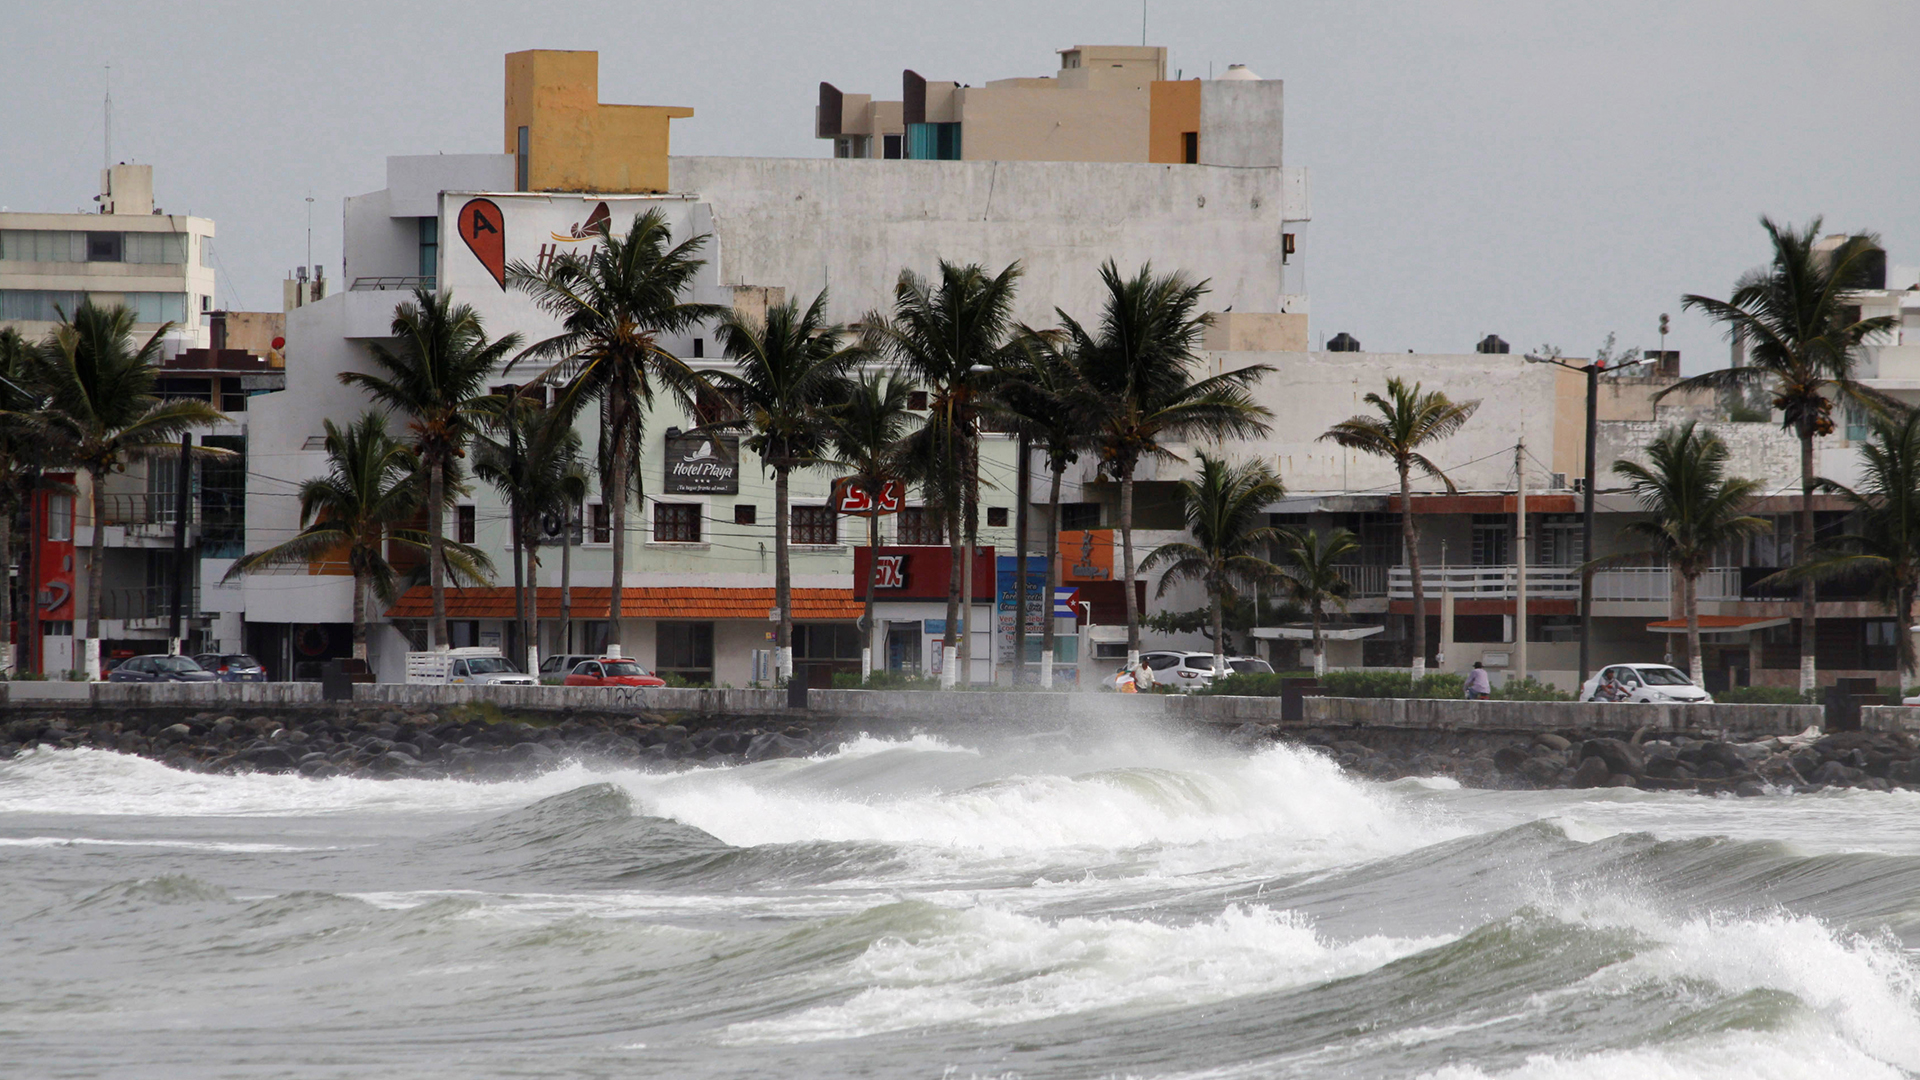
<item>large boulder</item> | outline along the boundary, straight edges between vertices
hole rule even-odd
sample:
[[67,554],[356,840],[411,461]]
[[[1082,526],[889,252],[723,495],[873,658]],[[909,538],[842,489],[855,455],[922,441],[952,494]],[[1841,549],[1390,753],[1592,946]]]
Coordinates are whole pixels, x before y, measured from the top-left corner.
[[1597,756],[1590,756],[1583,759],[1571,778],[1569,786],[1576,788],[1593,788],[1607,785],[1613,775],[1605,760]]
[[1588,739],[1582,746],[1581,756],[1585,760],[1599,759],[1604,762],[1609,774],[1623,774],[1636,777],[1645,775],[1645,761],[1638,748],[1622,740],[1611,738]]
[[248,749],[236,755],[236,761],[256,770],[273,772],[288,771],[296,767],[298,760],[292,751],[283,746],[267,745]]

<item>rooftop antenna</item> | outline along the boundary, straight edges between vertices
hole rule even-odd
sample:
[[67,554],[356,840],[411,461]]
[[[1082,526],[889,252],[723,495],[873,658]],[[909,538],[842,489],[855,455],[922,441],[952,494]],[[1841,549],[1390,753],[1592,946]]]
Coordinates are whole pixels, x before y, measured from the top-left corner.
[[1144,48],[1147,44],[1147,22],[1148,0],[1143,0],[1142,5],[1142,45]]
[[310,195],[305,198],[307,206],[307,256],[306,261],[308,265],[312,265],[312,210],[315,199]]
[[111,142],[112,118],[111,90],[110,86],[111,68],[110,63],[105,66],[106,89],[104,105],[104,127],[103,168],[110,169],[112,164]]

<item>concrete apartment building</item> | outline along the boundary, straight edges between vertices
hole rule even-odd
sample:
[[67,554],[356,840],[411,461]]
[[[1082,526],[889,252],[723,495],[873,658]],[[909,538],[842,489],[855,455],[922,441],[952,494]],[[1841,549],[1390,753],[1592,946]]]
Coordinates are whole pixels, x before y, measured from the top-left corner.
[[[595,54],[531,52],[507,57],[503,153],[389,158],[387,187],[346,201],[343,290],[288,313],[288,393],[258,403],[251,460],[258,485],[248,493],[248,547],[262,547],[298,527],[291,486],[325,470],[320,419],[348,419],[368,406],[363,393],[339,385],[338,372],[368,366],[366,342],[387,338],[394,308],[415,285],[445,290],[480,310],[492,335],[518,331],[532,341],[553,331],[553,322],[504,284],[503,266],[594,242],[587,223],[605,215],[618,230],[647,208],[665,212],[677,237],[710,236],[692,299],[750,309],[828,288],[833,318],[849,321],[890,306],[892,284],[903,267],[931,273],[940,259],[1024,265],[1018,316],[1040,323],[1059,305],[1093,315],[1100,261],[1182,267],[1211,280],[1218,305],[1236,309],[1215,331],[1221,342],[1305,345],[1305,314],[1287,312],[1280,250],[1287,223],[1306,218],[1304,174],[1275,164],[1253,168],[1169,168],[1136,162],[670,158],[669,128],[687,109],[599,104]],[[664,405],[650,417],[643,503],[629,507],[624,644],[643,664],[686,677],[740,685],[764,677],[772,591],[772,477],[750,452],[678,435],[694,423]],[[865,540],[865,523],[826,508],[833,472],[819,469],[793,477],[796,659],[858,667],[853,548]],[[302,663],[346,653],[351,585],[345,574],[254,574],[243,582],[249,647],[284,675]],[[558,624],[558,524],[541,549],[541,652],[594,651],[605,638],[610,531],[596,491],[573,522],[574,626]],[[1014,444],[1005,436],[986,436],[982,542],[987,557],[1012,551]],[[509,588],[451,593],[453,643],[513,647]],[[875,661],[928,671],[943,629],[915,609],[875,628]],[[506,520],[494,491],[473,483],[448,526],[508,567]],[[407,595],[373,636],[373,659],[383,677],[396,677],[403,652],[423,639],[424,589]],[[883,519],[884,542],[907,545],[919,565],[945,556],[944,540],[910,491],[904,513]],[[975,680],[991,679],[1000,661],[994,642],[994,581],[983,572],[972,624]],[[699,484],[676,484],[674,463],[703,453],[736,463],[729,476]],[[697,366],[723,366],[709,328],[664,343]],[[1122,598],[1111,579],[1087,582],[1096,618],[1117,622]],[[461,222],[477,208],[502,235],[498,249],[467,243]],[[589,447],[596,437],[590,415],[580,425]],[[502,385],[528,377],[501,372]]]

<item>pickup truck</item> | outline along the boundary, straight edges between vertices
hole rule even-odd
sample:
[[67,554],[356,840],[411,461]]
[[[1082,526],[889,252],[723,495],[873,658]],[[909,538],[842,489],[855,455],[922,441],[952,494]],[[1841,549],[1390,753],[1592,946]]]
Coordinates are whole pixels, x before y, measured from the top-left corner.
[[537,685],[537,679],[516,669],[496,647],[476,647],[440,651],[408,652],[406,659],[406,683],[455,684]]

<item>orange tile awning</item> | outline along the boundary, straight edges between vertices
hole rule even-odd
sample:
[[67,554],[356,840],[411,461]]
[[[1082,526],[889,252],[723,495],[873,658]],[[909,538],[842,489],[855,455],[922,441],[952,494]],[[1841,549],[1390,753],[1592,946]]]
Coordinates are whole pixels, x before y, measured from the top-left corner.
[[[654,587],[627,587],[622,594],[622,618],[723,620],[738,619],[765,621],[773,604],[774,588]],[[457,619],[513,619],[515,603],[512,587],[447,589],[448,616]],[[794,619],[798,620],[856,620],[862,615],[863,605],[851,589],[793,589]],[[608,587],[573,587],[571,613],[574,619],[607,619],[612,589]],[[411,587],[386,614],[393,619],[424,619],[431,616],[431,591],[426,585]],[[537,590],[538,619],[560,618],[561,588],[543,586]]]

